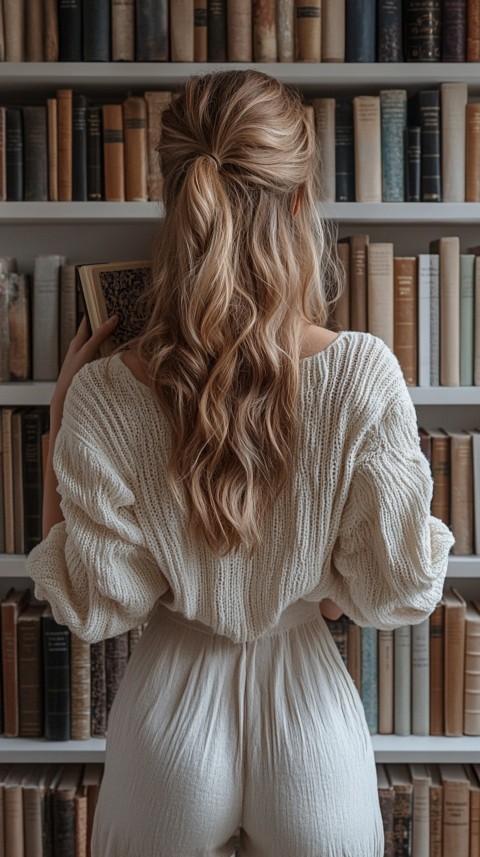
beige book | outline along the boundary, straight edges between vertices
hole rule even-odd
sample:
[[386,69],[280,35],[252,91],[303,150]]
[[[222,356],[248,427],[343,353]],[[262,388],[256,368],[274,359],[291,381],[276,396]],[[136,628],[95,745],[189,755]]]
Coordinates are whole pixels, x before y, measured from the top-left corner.
[[277,62],[277,47],[275,17],[275,6],[276,0],[252,0],[253,53],[254,62],[264,63],[262,62]]
[[157,150],[161,128],[161,118],[163,111],[168,105],[171,99],[171,92],[167,92],[145,91],[144,96],[147,107],[147,138],[148,160],[148,174],[147,179],[148,199],[152,201],[160,201],[162,197],[162,190],[163,182]]
[[303,62],[320,62],[322,58],[321,54],[322,40],[321,15],[322,7],[321,0],[295,0],[295,51],[296,61]]
[[380,96],[356,96],[353,100],[354,124],[355,181],[356,202],[382,202],[381,147]]
[[412,735],[428,736],[430,721],[429,705],[430,701],[429,696],[430,659],[429,654],[430,636],[429,617],[411,627],[412,677]]
[[464,701],[464,734],[474,736],[480,736],[480,602],[468,602],[466,609],[465,638],[465,678]]
[[464,769],[470,783],[469,829],[470,830],[469,849],[469,857],[480,857],[480,779],[475,770],[475,767],[471,764],[465,764]]
[[169,3],[170,19],[170,53],[172,62],[194,62],[194,7],[193,0],[176,0]]
[[466,108],[468,97],[468,88],[466,83],[461,82],[457,83],[441,83],[441,148],[442,202],[465,202],[465,161],[466,139]]
[[59,54],[59,40],[58,17],[58,9],[56,0],[44,0],[43,8],[44,24],[43,30],[44,40],[44,60],[47,62],[57,62]]
[[379,630],[378,635],[378,734],[393,734],[394,728],[394,637],[393,630]]
[[322,61],[336,63],[345,61],[345,0],[323,0],[322,5]]
[[104,172],[105,201],[125,201],[124,138],[123,119],[123,108],[121,104],[107,104],[102,106],[103,132]]
[[76,333],[77,327],[77,296],[75,278],[75,265],[67,264],[60,267],[60,361],[61,366],[65,359],[69,346]]
[[412,834],[412,844],[411,857],[426,857],[429,853],[430,827],[430,797],[431,775],[427,765],[418,763],[412,763],[408,765],[413,786]]
[[91,713],[90,709],[91,689],[91,673],[90,644],[82,640],[72,633],[70,638],[71,644],[71,682],[70,686],[71,704],[71,740],[87,740],[91,734]]
[[460,386],[460,345],[459,341],[460,321],[460,245],[459,238],[455,236],[446,236],[430,243],[430,253],[439,253],[440,261],[440,384],[447,386]]
[[57,98],[47,98],[47,128],[48,150],[48,177],[49,201],[58,201],[58,131],[57,102]]
[[444,662],[444,702],[445,736],[459,736],[463,734],[464,716],[464,694],[465,672],[464,668],[465,656],[465,627],[466,601],[454,587],[445,587],[442,600],[445,606],[445,639]]
[[473,554],[474,529],[473,506],[473,458],[472,435],[467,431],[454,432],[449,430],[448,434],[450,439],[451,473],[450,516],[451,520],[450,526],[456,541],[452,548],[452,554],[461,556]]
[[474,513],[474,553],[480,556],[480,428],[468,430],[472,437],[472,451],[473,473],[473,485],[474,497],[473,501]]
[[368,272],[367,276],[368,288],[368,331],[372,334],[381,338],[393,352],[394,348],[394,245],[390,243],[374,243],[368,245],[367,251],[368,257]]
[[480,202],[480,102],[473,102],[466,105],[466,186],[465,198],[467,202]]
[[0,107],[0,202],[7,200],[6,163],[6,107]]
[[427,765],[431,778],[429,808],[430,820],[430,832],[429,857],[443,857],[443,785],[437,763]]
[[278,59],[281,62],[293,62],[295,58],[295,0],[276,0],[276,21],[277,37]]
[[429,690],[430,736],[443,736],[445,731],[444,726],[444,623],[444,605],[443,598],[429,617],[430,633],[430,644],[429,659],[430,663]]
[[26,762],[12,765],[3,782],[4,826],[4,837],[5,857],[29,857],[24,851],[24,817],[22,784],[29,773],[29,766]]
[[[194,0],[194,62],[206,63],[208,59],[208,31],[207,8],[207,0]],[[229,10],[227,16],[227,27],[228,21]]]
[[73,120],[72,107],[72,89],[63,89],[57,91],[57,126],[58,130],[57,139],[58,163],[58,201],[72,201],[72,139],[73,129],[72,124]]
[[78,790],[74,798],[75,824],[75,857],[88,857],[89,850],[88,845],[88,799],[86,795],[82,795]]
[[123,103],[124,141],[125,182],[125,198],[129,201],[146,201],[148,197],[147,183],[148,175],[147,128],[147,109],[144,97],[131,96]]
[[25,852],[28,857],[43,857],[44,853],[43,847],[45,811],[45,797],[46,789],[56,767],[54,764],[41,763],[32,765],[22,781],[24,821]]
[[122,61],[131,62],[135,61],[135,7],[134,0],[112,0],[111,5],[111,23],[112,61]]
[[25,0],[26,34],[26,60],[30,62],[42,62],[44,58],[43,17],[43,0]]
[[228,4],[227,21],[227,34],[228,56],[229,61],[238,62],[251,62],[253,57],[252,52],[252,0],[229,0]]
[[350,247],[349,243],[340,242],[336,244],[336,250],[338,263],[342,280],[342,291],[331,313],[331,317],[333,324],[333,329],[338,330],[350,330]]
[[443,785],[443,854],[458,857],[469,857],[469,819],[470,797],[470,782],[462,764],[444,764],[440,763],[439,767]]
[[418,295],[417,262],[416,257],[394,257],[394,352],[400,364],[407,385],[416,386],[418,379],[418,357],[417,353],[418,329]]
[[336,202],[336,170],[335,147],[335,98],[314,98],[313,103],[315,122],[315,131],[319,142],[320,154],[321,196],[321,200],[330,203]]
[[3,15],[5,46],[5,60],[8,62],[21,62],[25,60],[25,0],[3,0]]
[[350,273],[351,283],[350,294],[351,298],[350,309],[350,325],[352,330],[363,332],[368,332],[368,294],[367,271],[367,253],[369,242],[369,235],[351,235],[350,242],[351,253],[350,260]]

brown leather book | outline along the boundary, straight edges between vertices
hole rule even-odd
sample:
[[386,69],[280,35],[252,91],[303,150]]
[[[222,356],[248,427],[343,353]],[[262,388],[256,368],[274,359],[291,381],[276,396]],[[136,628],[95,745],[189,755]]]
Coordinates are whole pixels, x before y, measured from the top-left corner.
[[41,617],[43,610],[43,605],[30,605],[19,614],[17,625],[18,649],[19,718],[19,737],[32,738],[43,737],[43,682],[41,648]]
[[30,62],[40,62],[44,60],[44,42],[43,29],[44,23],[43,0],[25,0],[26,48],[26,55],[25,59]]
[[4,24],[3,13],[0,17],[0,62],[5,62],[5,35]]
[[465,681],[464,714],[464,734],[474,736],[480,736],[480,602],[468,602],[466,609],[465,654]]
[[348,671],[352,679],[359,694],[361,691],[361,628],[350,620],[348,625],[347,638],[347,665]]
[[91,737],[105,737],[107,724],[106,703],[106,668],[105,639],[104,640],[91,644],[90,650],[91,666]]
[[450,489],[451,475],[450,452],[450,439],[446,431],[442,429],[426,429],[431,439],[431,464],[432,476],[434,481],[433,492],[431,507],[431,514],[440,519],[450,527]]
[[379,734],[393,734],[394,728],[394,639],[393,630],[380,630],[378,634],[378,730]]
[[394,804],[394,855],[411,854],[412,842],[413,793],[413,785],[407,764],[385,764],[387,775],[394,790],[395,795]]
[[18,555],[25,553],[24,530],[24,502],[23,479],[22,424],[22,414],[21,410],[15,410],[12,415],[11,430],[13,481],[12,485],[13,489],[14,533],[14,552]]
[[367,332],[367,297],[368,293],[367,284],[367,249],[369,242],[369,235],[353,235],[350,239],[351,256],[350,267],[350,293],[351,297],[350,312],[350,323],[351,329],[356,331]]
[[[87,853],[88,821],[88,797],[77,791],[74,798],[75,832],[75,857],[86,857]],[[80,784],[79,789],[82,788]]]
[[452,555],[471,555],[473,551],[474,530],[473,507],[473,470],[472,437],[467,431],[454,432],[449,430],[448,434],[450,439],[451,473],[450,516],[451,520],[450,526],[456,540],[452,548]]
[[321,19],[321,0],[295,0],[295,26],[296,61],[303,62],[312,62],[316,63],[320,62],[322,58],[321,51],[322,44]]
[[378,796],[383,825],[384,839],[384,857],[394,857],[394,843],[393,839],[394,831],[394,808],[395,792],[388,778],[384,764],[378,763],[376,765]]
[[330,203],[336,202],[336,169],[335,146],[335,98],[315,98],[312,103],[314,109],[315,129],[320,148],[321,200]]
[[444,725],[444,605],[442,600],[430,616],[429,630],[430,636],[430,649],[429,653],[430,673],[430,736],[443,736],[445,732]]
[[440,763],[439,767],[443,785],[443,855],[469,855],[470,782],[462,764],[444,764]]
[[470,786],[469,823],[469,857],[480,857],[480,777],[478,776],[474,765],[466,763],[464,767],[465,772],[469,780]]
[[252,0],[253,8],[253,56],[255,62],[277,62],[276,17],[275,0]]
[[95,812],[104,768],[103,764],[99,763],[86,763],[83,767],[83,772],[80,787],[80,793],[87,796],[87,857],[91,857],[91,838]]
[[431,777],[429,808],[430,822],[430,832],[429,853],[430,857],[443,857],[443,786],[439,769],[437,764],[429,764],[428,767]]
[[160,168],[159,157],[156,150],[158,145],[161,128],[161,118],[163,110],[167,107],[172,97],[172,93],[168,91],[159,92],[155,91],[145,91],[144,96],[147,108],[147,138],[148,160],[148,174],[147,179],[148,199],[152,201],[160,201],[162,198],[162,190],[163,180]]
[[4,518],[5,540],[5,553],[10,554],[15,553],[15,537],[14,514],[13,485],[13,461],[12,438],[12,418],[14,409],[4,407],[1,412],[2,420],[2,459],[3,481]]
[[90,644],[82,640],[72,633],[70,640],[70,666],[71,722],[71,740],[85,740],[91,737],[91,673]]
[[57,98],[49,98],[47,101],[47,127],[48,149],[48,177],[49,201],[58,201],[58,125],[57,102]]
[[412,857],[424,857],[429,854],[430,825],[429,812],[429,793],[431,782],[431,776],[427,765],[422,763],[410,763],[408,766],[410,772],[413,788],[412,834],[413,838],[412,843]]
[[21,62],[25,60],[25,17],[23,4],[17,0],[3,0],[3,16],[5,40],[5,60],[8,62]]
[[30,590],[10,588],[0,605],[1,622],[3,688],[4,726],[5,737],[18,737],[19,731],[19,710],[17,628],[18,617],[28,604],[30,597]]
[[467,0],[467,35],[466,56],[467,62],[480,62],[480,4],[475,0]]
[[336,245],[337,258],[343,285],[343,289],[331,313],[331,329],[336,330],[350,330],[350,243],[338,242]]
[[135,61],[135,9],[134,0],[112,0],[111,13],[112,60],[131,62]]
[[108,104],[102,106],[103,129],[105,201],[125,201],[124,148],[123,109],[121,104]]
[[416,386],[418,377],[417,370],[417,341],[418,337],[417,318],[418,293],[417,282],[417,257],[394,257],[394,352],[400,364],[407,385]]
[[192,0],[176,0],[169,3],[170,15],[170,50],[172,62],[194,62],[194,8]]
[[322,0],[322,45],[321,56],[322,62],[345,62],[345,34],[346,30],[345,21],[345,0]]
[[276,9],[276,19],[277,41],[278,60],[281,62],[293,62],[295,58],[295,0],[277,0]]
[[467,202],[480,202],[480,103],[476,102],[467,103],[466,110],[466,194],[465,198]]
[[6,107],[0,107],[0,202],[7,200],[6,162]]
[[464,716],[464,694],[465,672],[464,666],[465,656],[465,628],[466,602],[455,587],[445,587],[442,600],[445,606],[444,693],[445,736],[459,736],[463,734]]
[[124,128],[125,191],[125,199],[131,201],[146,201],[148,197],[147,188],[148,157],[147,150],[147,109],[144,97],[130,96],[123,104]]
[[227,40],[228,60],[235,62],[251,62],[253,57],[252,0],[237,0],[233,3],[229,1],[227,9]]
[[382,202],[381,147],[380,96],[365,96],[353,97],[355,168],[355,193],[357,202]]
[[459,340],[460,318],[459,312],[460,306],[460,244],[458,236],[446,236],[430,243],[430,253],[438,253],[440,257],[440,384],[448,386],[459,386],[460,380],[460,353]]
[[393,352],[394,348],[394,243],[372,243],[367,246],[367,278],[368,296],[367,300],[368,312],[368,331],[374,335],[380,337]]
[[73,116],[72,112],[73,96],[71,89],[63,89],[57,91],[57,123],[58,133],[57,137],[58,159],[58,201],[72,201],[72,172]]
[[54,854],[75,854],[75,798],[81,782],[82,774],[82,764],[70,764],[65,766],[57,785],[53,797],[53,816]]
[[44,26],[43,30],[44,42],[44,60],[47,62],[58,62],[59,52],[58,8],[56,0],[44,0],[43,5]]
[[208,17],[207,0],[194,0],[194,61],[204,63],[208,62]]
[[7,277],[9,288],[8,313],[9,343],[9,373],[11,381],[24,381],[30,378],[30,286],[29,279],[25,274],[9,273]]

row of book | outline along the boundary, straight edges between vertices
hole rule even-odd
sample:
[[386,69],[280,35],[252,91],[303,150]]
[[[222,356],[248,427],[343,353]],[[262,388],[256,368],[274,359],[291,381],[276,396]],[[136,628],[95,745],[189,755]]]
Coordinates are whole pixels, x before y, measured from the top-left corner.
[[327,202],[480,202],[480,103],[468,100],[468,84],[454,81],[432,89],[420,90],[408,98],[406,89],[381,89],[378,94],[356,95],[353,99],[315,98],[313,104],[322,160],[322,198]]
[[141,625],[117,636],[92,644],[87,643],[56,622],[49,604],[32,603],[30,589],[11,588],[0,603],[2,656],[1,683],[2,687],[1,730],[5,737],[44,738],[51,741],[84,740],[94,737],[106,737],[110,710],[134,647],[145,629],[145,625]]
[[171,92],[149,91],[142,96],[131,96],[114,103],[101,104],[69,89],[61,89],[43,104],[0,107],[0,201],[143,201],[160,199],[162,184],[157,151],[161,114],[171,97]]
[[467,601],[455,587],[445,586],[442,598],[430,617],[417,624],[386,630],[357,626],[345,615],[336,621],[326,620],[338,650],[362,700],[370,733],[429,736],[480,736],[480,601]]
[[0,43],[0,57],[8,61],[78,61],[201,62],[346,62],[459,62],[480,60],[480,18],[475,0],[389,0],[240,0],[234,3],[222,0],[103,0],[48,0],[42,5],[29,0],[25,5],[6,3],[4,12],[5,18],[3,39]]
[[[480,767],[479,763],[467,764],[376,763],[378,795],[385,837],[385,857],[476,857],[480,851]],[[7,857],[24,854],[28,857],[76,857],[90,854],[89,845],[104,768],[102,763],[37,764],[33,765],[13,763],[0,765],[0,837],[11,846]],[[237,831],[235,854],[240,854],[241,834]]]
[[367,331],[382,338],[399,360],[407,384],[411,386],[480,386],[480,246],[470,247],[462,254],[459,236],[445,236],[431,242],[426,253],[404,257],[395,255],[395,245],[389,242],[370,242],[368,234],[358,234],[342,239],[335,247],[346,286],[331,311],[328,324],[331,329]]

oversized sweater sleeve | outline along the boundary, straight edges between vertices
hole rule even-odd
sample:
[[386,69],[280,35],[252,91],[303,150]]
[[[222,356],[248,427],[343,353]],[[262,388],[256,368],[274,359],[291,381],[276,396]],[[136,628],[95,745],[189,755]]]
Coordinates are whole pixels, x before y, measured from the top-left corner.
[[168,583],[148,549],[142,529],[136,516],[134,493],[108,455],[87,443],[71,428],[71,420],[65,420],[57,436],[53,463],[57,477],[64,521],[54,525],[45,539],[30,552],[25,569],[35,583],[35,598],[49,601],[56,621],[67,626],[80,638],[91,643],[117,635],[145,621],[157,599],[168,590]]
[[395,393],[378,422],[372,429],[355,466],[349,493],[342,514],[338,534],[332,553],[328,579],[329,595],[356,624],[381,630],[419,623],[431,614],[441,599],[450,549],[455,540],[449,528],[440,520],[430,514],[433,483],[429,464],[420,447],[415,410],[396,360],[392,354],[392,364],[397,375]]

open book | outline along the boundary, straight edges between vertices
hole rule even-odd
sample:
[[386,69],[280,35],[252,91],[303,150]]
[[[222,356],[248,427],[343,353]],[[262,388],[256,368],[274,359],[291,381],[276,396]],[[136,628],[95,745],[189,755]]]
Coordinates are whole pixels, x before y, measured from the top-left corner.
[[76,266],[76,274],[77,286],[81,293],[90,331],[92,332],[112,315],[118,315],[118,323],[112,335],[99,349],[100,356],[107,356],[119,345],[131,340],[141,333],[146,321],[145,304],[141,299],[151,283],[151,262],[146,261],[117,262]]

